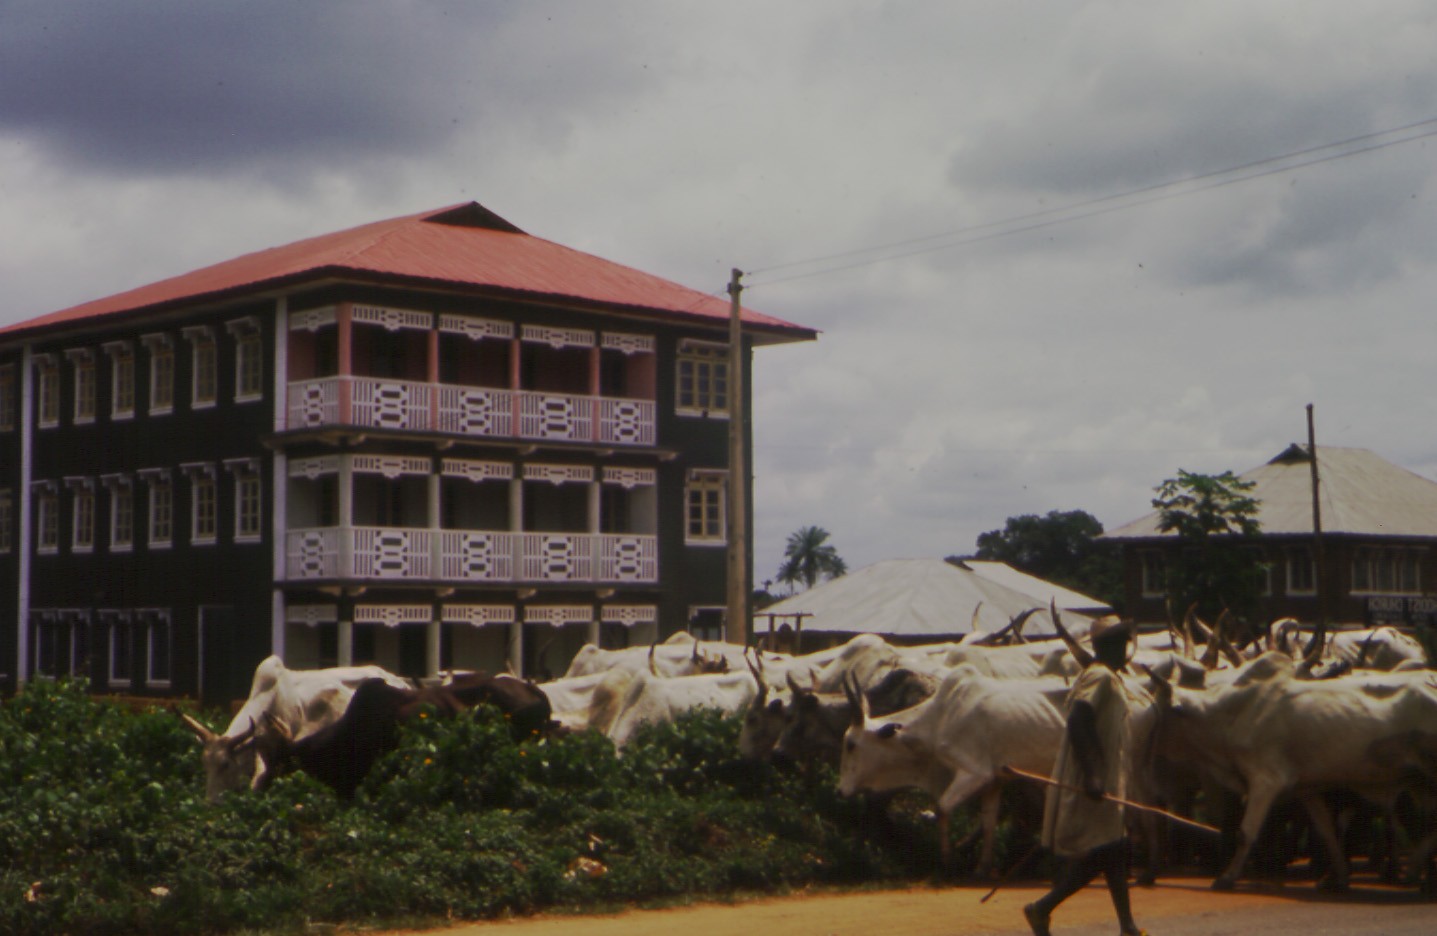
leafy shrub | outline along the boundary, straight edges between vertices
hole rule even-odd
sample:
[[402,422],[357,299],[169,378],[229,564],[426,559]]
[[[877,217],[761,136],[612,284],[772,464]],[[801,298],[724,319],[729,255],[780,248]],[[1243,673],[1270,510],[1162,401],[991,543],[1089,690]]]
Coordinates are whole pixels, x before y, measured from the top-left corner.
[[645,728],[620,757],[603,737],[587,734],[515,743],[502,719],[485,709],[453,719],[421,718],[402,729],[400,747],[380,760],[352,804],[341,804],[328,789],[300,773],[282,778],[263,794],[230,794],[212,806],[203,798],[203,778],[194,738],[169,711],[130,712],[89,697],[84,682],[32,682],[0,707],[0,933],[212,933],[250,929],[295,930],[312,921],[356,924],[499,916],[548,909],[585,909],[873,879],[909,880],[932,869],[914,861],[912,843],[932,834],[917,810],[894,809],[885,835],[860,835],[862,808],[835,795],[831,775],[807,779],[736,760],[738,720],[698,711],[672,724]]

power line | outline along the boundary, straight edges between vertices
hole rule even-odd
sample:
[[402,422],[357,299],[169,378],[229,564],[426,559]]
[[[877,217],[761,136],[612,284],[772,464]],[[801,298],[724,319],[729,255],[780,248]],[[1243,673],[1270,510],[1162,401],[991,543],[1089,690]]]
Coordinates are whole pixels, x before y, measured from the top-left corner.
[[[1437,135],[1437,117],[1429,119],[1179,179],[1107,195],[1067,205],[921,237],[775,265],[749,272],[750,277],[787,269],[863,257],[867,259],[827,266],[812,271],[749,284],[749,289],[820,276],[967,245],[1085,219],[1250,180],[1349,157]],[[1397,139],[1369,143],[1400,133],[1408,134]],[[883,251],[898,251],[874,257],[866,256]],[[1347,148],[1364,142],[1370,145]]]

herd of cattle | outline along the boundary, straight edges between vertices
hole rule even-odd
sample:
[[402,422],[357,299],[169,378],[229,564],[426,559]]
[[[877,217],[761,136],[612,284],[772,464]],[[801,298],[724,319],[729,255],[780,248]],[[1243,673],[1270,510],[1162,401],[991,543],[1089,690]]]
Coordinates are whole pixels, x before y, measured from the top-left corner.
[[[398,723],[427,706],[442,716],[485,703],[503,710],[518,738],[548,732],[597,731],[622,751],[640,727],[704,707],[742,718],[739,755],[801,766],[833,765],[843,795],[917,789],[933,797],[945,863],[951,859],[949,818],[973,800],[979,805],[979,874],[991,873],[1000,814],[1014,776],[1005,769],[1049,773],[1064,730],[1063,706],[1071,679],[1092,656],[1049,609],[1058,637],[1023,640],[1024,614],[1002,632],[941,644],[898,647],[872,634],[822,652],[794,655],[695,641],[682,633],[655,647],[608,650],[584,646],[563,678],[537,684],[509,675],[460,674],[418,685],[373,666],[291,671],[275,656],[258,666],[249,697],[222,734],[183,715],[202,744],[207,795],[264,787],[283,771],[301,768],[349,799],[375,760],[398,743]],[[1128,797],[1187,816],[1226,800],[1242,804],[1235,847],[1214,887],[1231,887],[1240,876],[1273,808],[1291,801],[1304,807],[1314,840],[1325,848],[1331,886],[1344,888],[1349,878],[1344,831],[1363,803],[1387,833],[1388,872],[1432,883],[1432,854],[1437,843],[1437,676],[1419,642],[1392,627],[1352,630],[1305,639],[1292,622],[1278,622],[1243,647],[1189,615],[1183,627],[1136,637],[1125,674],[1143,702],[1131,715],[1133,751]],[[1163,862],[1164,830],[1150,811],[1129,813],[1148,855],[1143,876],[1153,876]]]

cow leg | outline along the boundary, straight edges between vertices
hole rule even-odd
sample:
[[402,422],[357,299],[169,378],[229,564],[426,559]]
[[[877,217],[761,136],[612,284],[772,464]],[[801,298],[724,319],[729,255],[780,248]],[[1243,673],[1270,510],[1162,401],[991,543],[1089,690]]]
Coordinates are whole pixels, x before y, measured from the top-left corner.
[[1348,886],[1348,871],[1345,856],[1334,823],[1332,814],[1323,795],[1315,793],[1308,793],[1300,797],[1316,831],[1327,849],[1331,866],[1327,887],[1338,892],[1345,891]]
[[1276,783],[1258,784],[1250,784],[1247,802],[1240,828],[1238,845],[1234,855],[1221,875],[1214,880],[1212,887],[1218,890],[1229,890],[1233,888],[1262,829],[1268,813],[1280,790],[1280,786]]
[[975,872],[979,877],[990,876],[993,872],[995,839],[1003,788],[1001,783],[993,782],[982,791],[980,803],[980,819],[983,832],[983,838],[979,861]]
[[[978,775],[971,772],[959,771],[938,799],[938,809],[940,814],[950,814],[990,783],[992,778]],[[988,809],[984,809],[982,817],[983,841],[978,865],[975,874],[985,875],[991,870],[993,842],[996,831],[997,806],[995,802],[992,811],[992,826],[989,825]]]

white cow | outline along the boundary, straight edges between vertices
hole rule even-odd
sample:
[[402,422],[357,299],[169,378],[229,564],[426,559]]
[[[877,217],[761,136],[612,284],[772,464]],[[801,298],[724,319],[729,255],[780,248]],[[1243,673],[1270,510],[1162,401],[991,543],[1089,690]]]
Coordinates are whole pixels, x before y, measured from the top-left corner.
[[722,673],[675,677],[656,676],[640,670],[631,677],[616,716],[606,732],[619,750],[631,741],[641,725],[671,722],[680,715],[701,708],[712,708],[730,716],[746,710],[757,693],[757,683],[751,674],[746,672]]
[[703,648],[699,640],[680,630],[661,644],[614,649],[602,649],[592,644],[586,644],[577,652],[564,675],[569,678],[622,669],[631,672],[654,670],[665,676],[678,676],[727,671],[731,669],[728,653],[723,649],[728,645],[716,644],[710,646],[722,648],[717,652]]
[[881,718],[870,718],[863,695],[850,689],[850,703],[858,713],[844,735],[840,764],[839,792],[844,795],[915,787],[926,791],[937,800],[940,840],[945,863],[949,861],[948,826],[952,811],[981,793],[982,846],[977,871],[984,875],[991,869],[1004,765],[1047,775],[1052,768],[1065,726],[1061,709],[1069,687],[1060,679],[997,678],[985,675],[971,665],[961,665],[948,674],[933,697],[909,709]]
[[187,714],[181,716],[203,746],[202,761],[206,775],[206,797],[214,803],[225,791],[264,786],[266,766],[253,750],[254,732],[268,714],[281,722],[298,739],[337,720],[346,709],[356,686],[365,679],[380,678],[399,688],[414,688],[410,682],[377,666],[342,667],[313,670],[290,670],[278,656],[269,656],[256,667],[249,697],[221,735]]
[[[1323,793],[1345,788],[1387,808],[1404,789],[1430,789],[1437,780],[1437,676],[1430,672],[1361,674],[1325,680],[1298,680],[1292,659],[1279,652],[1270,652],[1245,665],[1233,681],[1203,690],[1158,687],[1163,702],[1156,747],[1163,755],[1208,769],[1216,780],[1247,797],[1238,849],[1213,886],[1219,889],[1232,888],[1275,800],[1292,793],[1304,804],[1331,857],[1333,884],[1340,889],[1347,885],[1347,867]],[[1434,842],[1430,835],[1413,850],[1417,866],[1421,867]]]

